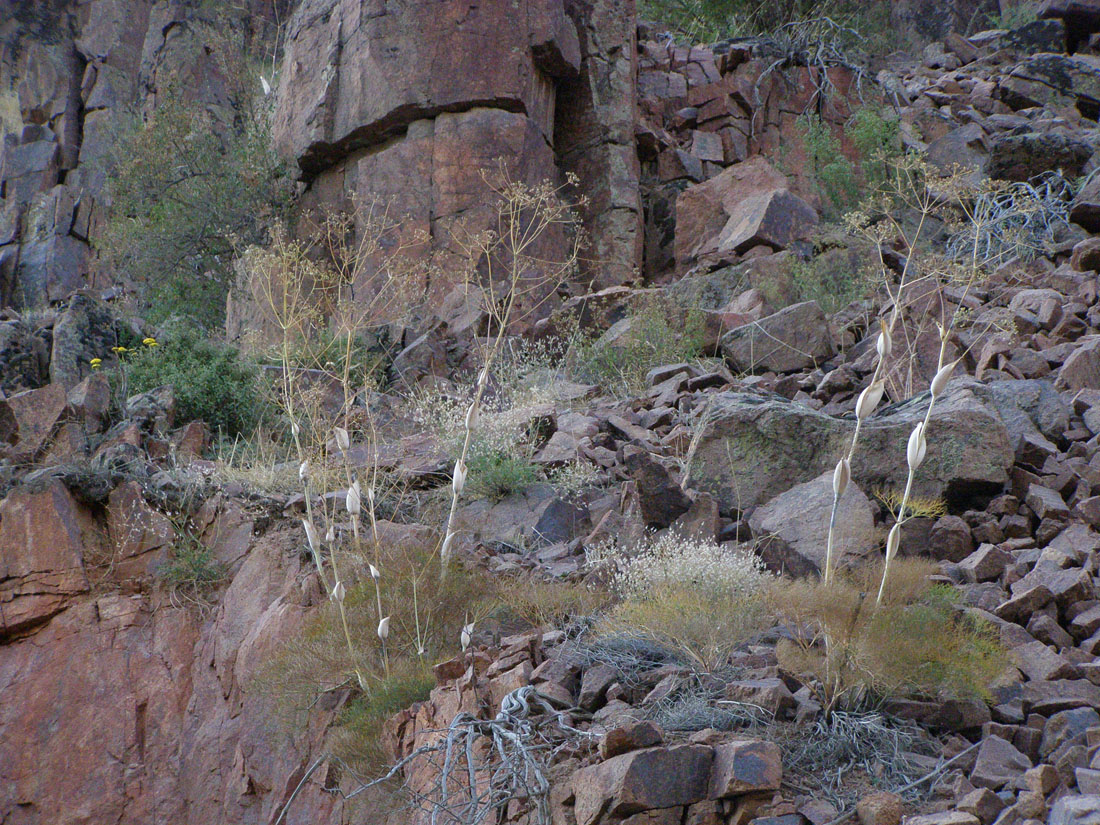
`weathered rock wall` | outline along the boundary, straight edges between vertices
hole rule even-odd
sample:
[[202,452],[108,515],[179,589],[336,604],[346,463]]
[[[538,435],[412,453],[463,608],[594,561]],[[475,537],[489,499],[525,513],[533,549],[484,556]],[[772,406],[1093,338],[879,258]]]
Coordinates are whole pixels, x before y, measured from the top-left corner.
[[[92,244],[106,214],[103,187],[105,158],[130,117],[154,109],[170,80],[189,98],[211,108],[228,106],[227,81],[211,46],[213,32],[237,32],[256,42],[272,36],[277,15],[286,13],[286,0],[273,3],[251,0],[246,7],[221,8],[194,0],[47,0],[6,0],[0,10],[0,178],[0,306],[35,308],[64,299],[77,289],[91,285]],[[101,287],[111,286],[116,274],[106,272]]]

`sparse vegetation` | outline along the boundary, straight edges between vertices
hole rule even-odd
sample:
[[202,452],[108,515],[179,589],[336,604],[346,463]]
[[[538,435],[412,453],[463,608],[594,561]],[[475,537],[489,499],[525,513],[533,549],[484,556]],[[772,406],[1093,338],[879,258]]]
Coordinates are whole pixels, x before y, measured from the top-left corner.
[[578,334],[566,356],[568,368],[579,380],[599,385],[606,391],[622,395],[638,392],[644,387],[646,375],[651,368],[695,359],[703,354],[703,316],[701,312],[682,308],[661,296],[648,296],[633,304],[620,332],[613,328],[608,334],[596,339]]
[[639,17],[665,25],[691,42],[713,42],[723,38],[754,35],[773,32],[788,23],[815,17],[830,17],[854,29],[872,30],[881,24],[887,4],[879,2],[855,2],[851,0],[827,0],[823,2],[808,0],[780,0],[776,2],[764,2],[760,0],[643,0],[639,4]]
[[712,672],[726,665],[732,652],[757,632],[770,625],[764,595],[774,581],[750,548],[717,545],[703,540],[684,537],[670,531],[653,538],[632,551],[605,548],[595,553],[596,565],[609,567],[611,587],[622,600],[597,623],[596,635],[623,638],[635,637],[676,650],[703,671]]
[[171,548],[170,559],[157,570],[157,577],[164,586],[173,591],[193,599],[202,596],[206,591],[220,583],[226,575],[225,566],[213,556],[212,552],[193,531],[190,527],[176,524],[175,528],[176,536]]

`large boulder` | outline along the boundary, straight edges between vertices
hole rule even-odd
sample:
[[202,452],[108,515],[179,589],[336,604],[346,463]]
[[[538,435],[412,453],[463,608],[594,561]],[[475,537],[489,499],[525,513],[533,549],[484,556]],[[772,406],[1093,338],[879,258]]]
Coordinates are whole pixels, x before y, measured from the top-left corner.
[[83,293],[75,293],[54,324],[52,349],[50,361],[50,380],[63,385],[67,391],[72,389],[92,372],[90,363],[93,358],[109,359],[113,347],[117,345],[115,319],[107,306]]
[[1000,94],[1003,100],[1015,109],[1047,105],[1076,107],[1087,117],[1096,118],[1100,112],[1100,56],[1078,54],[1069,55],[1042,53],[1022,61],[1000,83]]
[[1100,175],[1095,175],[1078,193],[1071,207],[1070,217],[1072,221],[1089,231],[1095,233],[1100,232]]
[[[847,450],[855,423],[852,418],[837,418],[775,396],[745,392],[730,392],[716,395],[706,431],[699,440],[691,476],[695,487],[712,492],[721,501],[744,511],[765,502],[797,485],[832,470],[839,456]],[[919,495],[962,496],[1000,492],[1007,479],[1007,472],[1013,461],[1013,445],[1001,418],[978,398],[970,380],[953,380],[934,408],[928,431],[928,454],[916,477],[914,491]],[[925,417],[929,397],[926,393],[881,410],[864,423],[851,474],[864,487],[902,488],[907,477],[906,446],[913,427]]]
[[629,752],[579,771],[572,777],[576,798],[574,809],[578,825],[594,825],[602,816],[621,817],[644,811],[691,804],[707,798],[713,757],[713,748],[703,745],[682,745],[669,748],[658,747]]
[[547,93],[547,78],[577,73],[581,65],[577,30],[565,15],[562,0],[494,0],[471,7],[468,3],[445,0],[441,2],[349,3],[338,0],[308,0],[298,7],[288,27],[286,59],[279,89],[273,136],[282,151],[295,159],[305,173],[315,173],[360,147],[379,144],[403,132],[411,123],[447,112],[465,111],[478,105],[527,114],[549,142],[553,135],[553,92]]
[[732,329],[720,339],[723,354],[735,372],[754,372],[761,371],[790,372],[811,368],[835,354],[828,323],[823,311],[814,300],[790,306],[762,319]]
[[[797,576],[820,572],[825,566],[827,536],[833,501],[832,472],[827,472],[810,481],[797,485],[755,509],[749,519],[750,528],[759,541],[758,548],[764,561],[773,569]],[[869,500],[854,483],[850,483],[841,499],[837,516],[834,548],[838,564],[858,560],[877,548],[879,541]]]
[[1071,178],[1078,176],[1094,150],[1094,143],[1062,131],[1012,133],[997,136],[992,142],[986,171],[993,178],[1015,181],[1026,181],[1049,170],[1060,169],[1065,176]]
[[678,270],[683,272],[699,262],[722,262],[758,244],[781,250],[795,240],[807,237],[818,221],[817,213],[807,204],[789,191],[787,178],[761,157],[756,157],[729,167],[714,178],[689,188],[680,194],[676,202],[675,258]]
[[18,391],[38,388],[47,382],[47,374],[49,355],[45,341],[21,321],[12,320],[0,322],[0,391],[10,395]]

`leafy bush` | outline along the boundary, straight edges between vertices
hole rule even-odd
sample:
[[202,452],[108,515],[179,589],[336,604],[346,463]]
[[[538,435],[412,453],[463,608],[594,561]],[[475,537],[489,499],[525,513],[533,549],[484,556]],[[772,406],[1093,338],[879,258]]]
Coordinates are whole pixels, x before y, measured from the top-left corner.
[[202,419],[212,428],[230,436],[250,432],[263,417],[264,409],[257,366],[241,357],[236,349],[214,341],[193,330],[180,330],[155,346],[146,347],[135,353],[125,366],[129,393],[141,393],[166,384],[173,385],[179,416],[183,421]]
[[885,115],[876,108],[865,106],[856,110],[844,127],[843,134],[857,149],[858,159],[855,163],[843,155],[841,142],[827,123],[816,113],[805,113],[799,117],[797,123],[808,158],[810,170],[833,218],[855,207],[865,191],[878,191],[890,176],[894,161],[902,154],[899,119]]
[[224,317],[226,292],[234,276],[235,249],[265,239],[267,226],[285,212],[293,191],[290,177],[270,143],[271,104],[254,105],[249,92],[254,91],[256,74],[243,47],[213,30],[205,34],[228,76],[227,86],[235,98],[228,110],[218,112],[189,100],[185,88],[164,89],[156,112],[146,122],[136,122],[122,134],[106,162],[107,186],[112,204],[109,220],[98,246],[104,264],[134,283],[150,318],[157,321],[174,314],[190,314],[210,326],[219,326]]

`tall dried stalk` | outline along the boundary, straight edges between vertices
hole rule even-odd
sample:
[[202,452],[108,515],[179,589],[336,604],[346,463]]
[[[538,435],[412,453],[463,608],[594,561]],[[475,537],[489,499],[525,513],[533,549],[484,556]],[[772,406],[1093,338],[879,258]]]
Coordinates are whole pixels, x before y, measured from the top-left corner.
[[[460,451],[452,473],[452,495],[440,551],[445,571],[452,555],[456,534],[455,520],[468,472],[467,460],[476,429],[478,416],[493,367],[501,353],[509,332],[517,322],[531,317],[576,270],[583,239],[573,207],[562,199],[562,188],[548,182],[532,187],[505,179],[490,187],[497,200],[497,216],[495,229],[457,240],[469,265],[466,275],[466,291],[475,290],[488,320],[488,340],[481,352],[481,364],[464,420],[464,432]],[[565,243],[555,258],[541,257],[542,248],[553,244],[553,234],[561,232]]]

